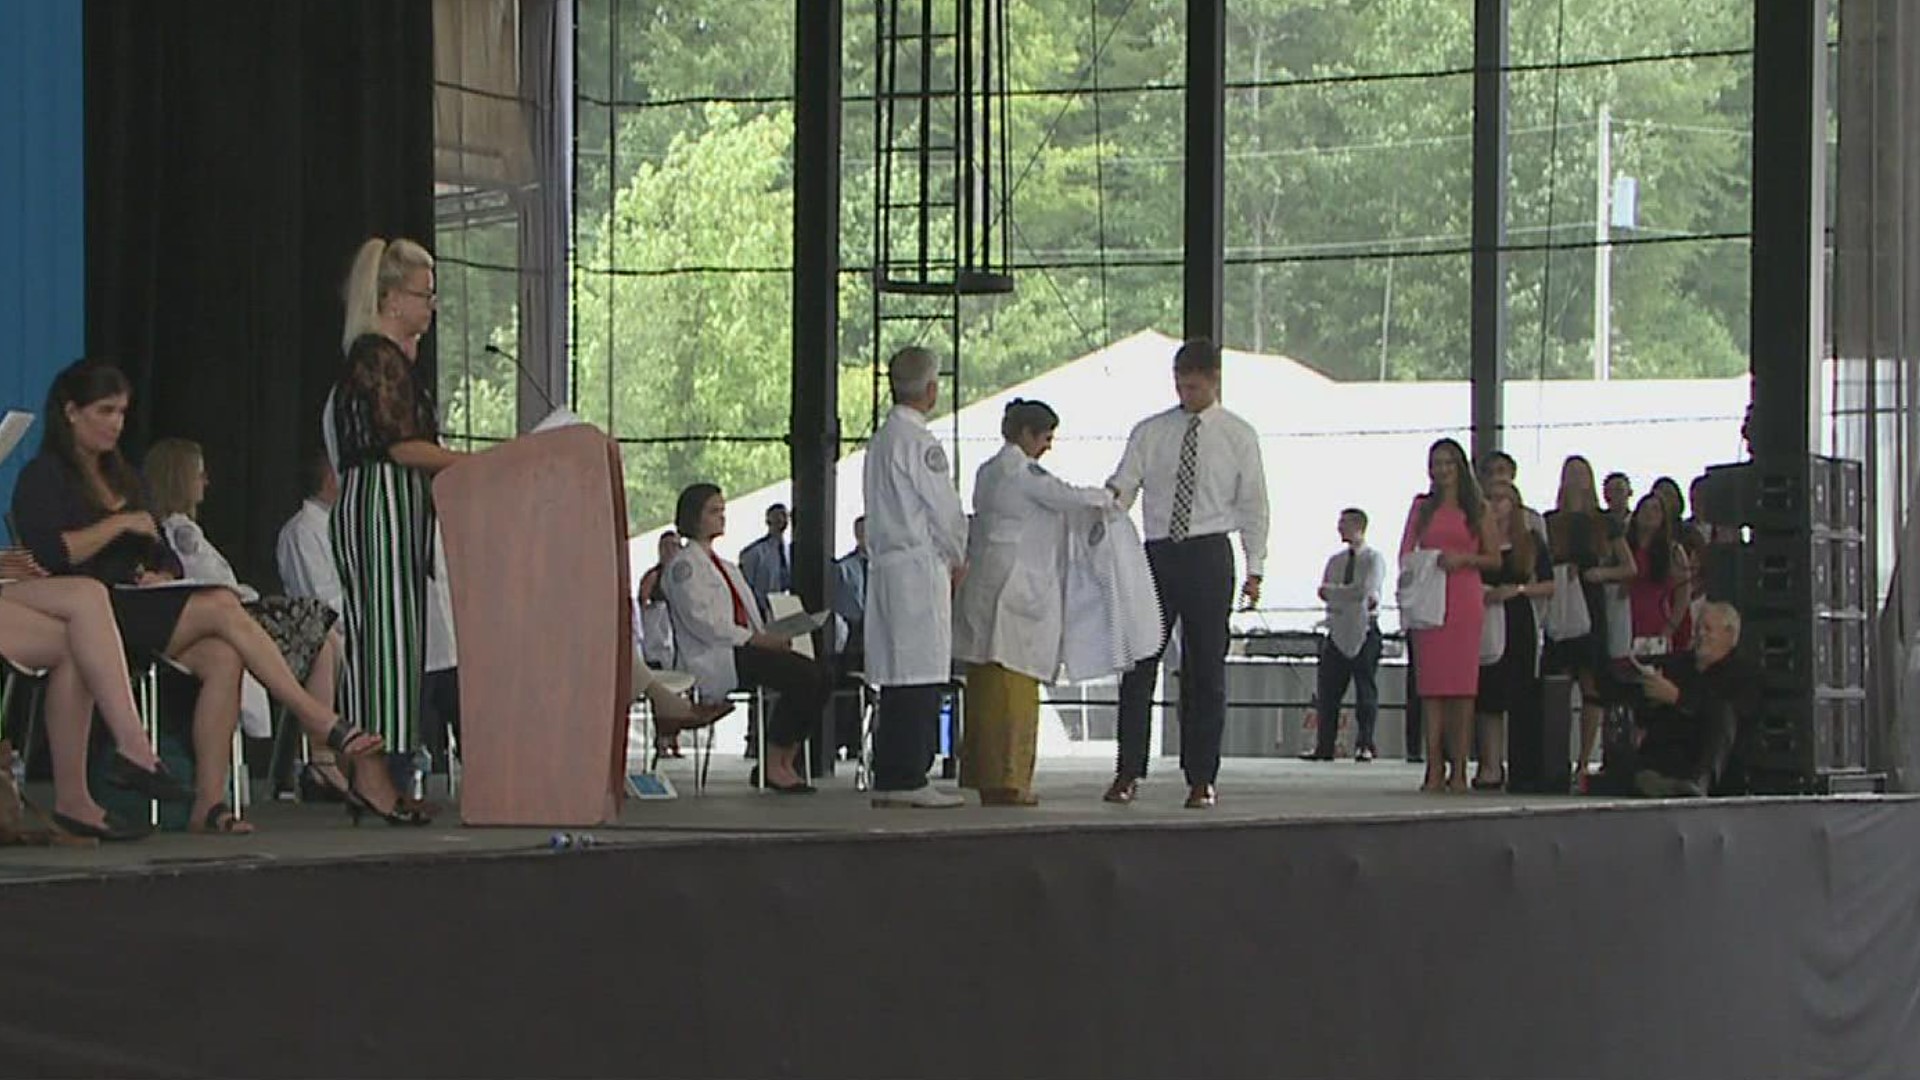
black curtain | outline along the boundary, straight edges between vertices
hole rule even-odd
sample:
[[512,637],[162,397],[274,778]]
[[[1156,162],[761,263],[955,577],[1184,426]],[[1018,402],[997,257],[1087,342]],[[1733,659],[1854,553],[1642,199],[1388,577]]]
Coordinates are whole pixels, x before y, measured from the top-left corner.
[[[356,246],[369,235],[433,238],[432,4],[427,0],[205,0],[159,4],[144,0],[88,0],[85,15],[87,348],[124,367],[135,387],[125,446],[135,459],[152,440],[174,435],[203,445],[212,482],[202,521],[245,581],[272,587],[276,531],[303,498],[305,464],[319,451],[319,411],[340,365],[341,284]],[[421,354],[431,378],[433,355],[429,340]]]

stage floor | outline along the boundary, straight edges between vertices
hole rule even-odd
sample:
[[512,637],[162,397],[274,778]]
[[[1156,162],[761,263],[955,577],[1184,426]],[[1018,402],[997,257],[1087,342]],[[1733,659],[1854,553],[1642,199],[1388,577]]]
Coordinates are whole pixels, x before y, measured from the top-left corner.
[[1906,795],[1665,801],[1417,792],[1419,765],[1231,759],[1223,770],[1219,808],[1187,812],[1175,763],[1159,760],[1138,804],[1100,803],[1112,759],[1095,748],[1043,764],[1034,809],[874,810],[845,769],[811,797],[755,793],[735,742],[704,796],[691,795],[691,760],[668,763],[680,800],[629,801],[619,824],[593,828],[594,850],[548,854],[553,829],[350,827],[341,807],[262,803],[249,838],[168,835],[110,848],[0,850],[0,913],[21,928],[8,968],[23,988],[0,1032],[0,1076],[561,1076],[854,1078],[1079,1077],[1521,1078],[1920,1076],[1918,862],[1906,856],[1920,823],[1920,801]]
[[[846,762],[811,795],[785,796],[753,790],[746,781],[752,764],[734,750],[715,755],[704,794],[693,793],[693,757],[662,762],[680,797],[672,800],[628,800],[617,824],[567,831],[601,846],[705,843],[785,837],[1017,832],[1116,828],[1193,828],[1331,820],[1354,822],[1571,812],[1618,806],[1673,807],[1674,803],[1492,792],[1436,796],[1418,792],[1423,766],[1398,761],[1309,763],[1285,759],[1229,759],[1221,770],[1219,806],[1207,812],[1184,809],[1185,787],[1174,760],[1157,761],[1135,804],[1115,807],[1099,800],[1111,776],[1110,757],[1090,755],[1042,762],[1035,781],[1041,805],[1029,808],[967,806],[950,810],[875,809],[853,783],[853,769]],[[256,802],[247,815],[260,830],[251,836],[212,837],[166,832],[140,842],[84,848],[0,848],[0,885],[99,874],[178,873],[250,865],[262,868],[320,861],[518,854],[551,848],[557,828],[463,828],[450,807],[432,828],[394,828],[369,817],[355,829],[340,805]],[[51,792],[35,784],[28,794],[45,806]]]

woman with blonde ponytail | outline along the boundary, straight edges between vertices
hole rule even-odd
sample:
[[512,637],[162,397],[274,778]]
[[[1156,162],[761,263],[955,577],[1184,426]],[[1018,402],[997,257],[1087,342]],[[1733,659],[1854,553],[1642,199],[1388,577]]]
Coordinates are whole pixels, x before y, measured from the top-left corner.
[[[347,641],[346,714],[382,737],[389,752],[402,762],[419,743],[419,710],[425,663],[426,589],[431,566],[434,519],[429,477],[462,456],[440,445],[434,392],[415,367],[419,342],[432,325],[436,303],[432,255],[412,240],[374,238],[362,244],[345,285],[344,370],[331,395],[327,417],[329,447],[336,454],[341,496],[331,515],[331,537],[344,593]],[[374,803],[356,779],[348,796],[394,823],[425,823],[419,812]]]

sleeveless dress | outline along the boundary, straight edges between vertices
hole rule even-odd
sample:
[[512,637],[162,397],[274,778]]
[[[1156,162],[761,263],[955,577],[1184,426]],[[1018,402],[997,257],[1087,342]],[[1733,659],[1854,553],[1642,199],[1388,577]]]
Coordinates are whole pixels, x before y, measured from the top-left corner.
[[[1476,697],[1479,684],[1479,648],[1485,612],[1482,578],[1477,567],[1460,567],[1447,574],[1447,606],[1445,619],[1441,627],[1411,631],[1416,679],[1421,697]],[[1459,507],[1440,506],[1423,532],[1418,532],[1420,507],[1426,496],[1417,497],[1409,513],[1400,550],[1403,557],[1418,547],[1473,555],[1479,551],[1479,541]]]

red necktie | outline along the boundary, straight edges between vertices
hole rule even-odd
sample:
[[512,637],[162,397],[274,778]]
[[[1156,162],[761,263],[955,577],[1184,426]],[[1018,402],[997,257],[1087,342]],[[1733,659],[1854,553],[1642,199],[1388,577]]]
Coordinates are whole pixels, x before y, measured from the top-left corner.
[[750,628],[750,622],[747,610],[742,597],[733,582],[731,576],[727,574],[721,559],[709,548],[707,552],[716,570],[727,584],[732,601],[734,623],[741,628]]

